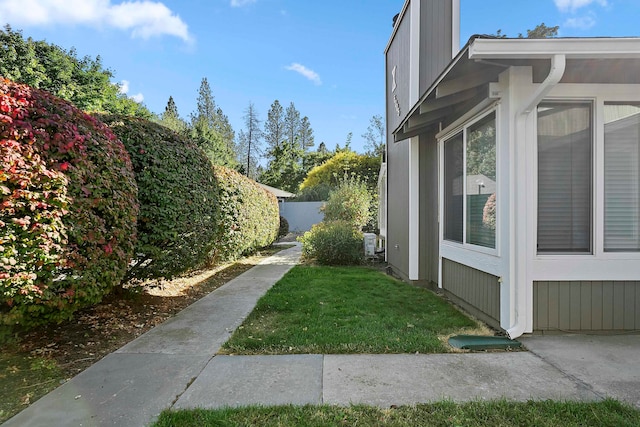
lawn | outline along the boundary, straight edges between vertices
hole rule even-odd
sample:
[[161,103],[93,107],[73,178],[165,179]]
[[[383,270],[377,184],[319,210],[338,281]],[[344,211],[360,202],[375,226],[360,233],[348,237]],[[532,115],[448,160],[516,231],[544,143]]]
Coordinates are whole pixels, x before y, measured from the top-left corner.
[[438,353],[450,351],[443,337],[479,327],[476,323],[433,292],[404,283],[374,269],[363,267],[325,267],[306,265],[298,265],[291,270],[261,298],[254,310],[223,347],[221,352],[227,354],[293,354],[402,353]]
[[601,402],[585,403],[543,401],[522,403],[502,401],[482,402],[478,401],[459,404],[451,402],[443,402],[385,409],[367,406],[302,406],[254,407],[214,410],[197,410],[164,411],[153,427],[260,426],[302,426],[306,427],[323,426],[454,426],[477,427],[482,426],[501,427],[522,426],[549,427],[598,426],[607,427],[640,426],[640,411],[613,400],[606,400]]

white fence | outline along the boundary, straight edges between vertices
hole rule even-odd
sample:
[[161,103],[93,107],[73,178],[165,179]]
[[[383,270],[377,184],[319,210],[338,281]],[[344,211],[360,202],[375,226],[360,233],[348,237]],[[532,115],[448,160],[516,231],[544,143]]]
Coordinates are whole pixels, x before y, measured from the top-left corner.
[[280,204],[280,215],[288,221],[289,225],[289,231],[294,232],[302,232],[310,230],[313,225],[322,222],[324,215],[320,210],[321,206],[323,206],[325,202],[284,202]]

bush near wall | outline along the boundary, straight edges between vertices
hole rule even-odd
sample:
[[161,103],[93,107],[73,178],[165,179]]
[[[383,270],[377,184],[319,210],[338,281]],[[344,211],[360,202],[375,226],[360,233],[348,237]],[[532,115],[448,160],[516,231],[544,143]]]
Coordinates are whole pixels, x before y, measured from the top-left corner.
[[0,78],[0,197],[0,323],[31,325],[70,318],[76,309],[101,301],[102,297],[120,283],[132,255],[136,236],[137,190],[129,157],[123,145],[107,126],[69,104],[45,92]]
[[321,265],[356,265],[361,263],[364,253],[363,240],[364,238],[362,232],[353,227],[353,224],[348,221],[342,220],[334,220],[332,221],[324,221],[313,226],[310,231],[306,232],[298,239],[303,245],[303,256],[308,259],[313,259]]
[[103,116],[102,118],[123,142],[131,158],[138,187],[138,199],[140,206],[138,222],[138,239],[135,251],[135,261],[128,273],[128,278],[144,279],[165,277],[170,278],[201,266],[206,263],[215,243],[216,231],[214,220],[217,201],[217,187],[215,183],[210,162],[202,150],[193,143],[169,129],[158,124],[139,118],[116,116]]
[[215,246],[212,253],[212,262],[234,259],[239,256],[269,245],[275,241],[278,235],[279,227],[279,209],[276,197],[262,188],[258,184],[235,171],[221,166],[213,166],[214,177],[218,187],[217,220],[217,236]]

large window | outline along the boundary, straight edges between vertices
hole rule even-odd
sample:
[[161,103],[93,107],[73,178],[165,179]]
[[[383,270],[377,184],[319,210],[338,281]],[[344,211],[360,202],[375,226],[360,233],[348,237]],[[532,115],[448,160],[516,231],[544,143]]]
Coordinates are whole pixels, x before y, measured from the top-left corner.
[[445,141],[444,148],[444,239],[457,242],[495,248],[496,212],[496,121],[494,112],[464,128],[460,133]]
[[537,237],[538,253],[592,253],[592,104],[588,102],[574,103],[541,103],[538,108],[538,214]]
[[605,152],[604,191],[605,204],[604,209],[604,252],[635,252],[640,251],[640,104],[628,104],[606,103],[604,111],[604,148]]

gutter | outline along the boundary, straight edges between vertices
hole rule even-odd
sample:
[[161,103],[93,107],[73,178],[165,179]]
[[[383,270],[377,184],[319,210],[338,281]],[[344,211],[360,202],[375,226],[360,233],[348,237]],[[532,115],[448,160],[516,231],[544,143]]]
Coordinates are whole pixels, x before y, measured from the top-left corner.
[[[510,245],[512,252],[510,258],[511,284],[512,288],[511,297],[511,317],[515,321],[506,332],[510,339],[518,338],[526,331],[530,308],[527,303],[527,295],[523,285],[527,282],[527,269],[528,259],[526,255],[527,248],[521,249],[516,249],[516,233],[521,220],[516,214],[515,208],[518,204],[513,196],[510,208],[510,218],[512,226],[510,237]],[[566,54],[556,54],[551,57],[551,68],[549,74],[517,112],[515,119],[515,141],[526,141],[528,133],[527,124],[529,115],[546,95],[559,83],[563,76],[566,68]],[[516,162],[512,162],[511,173],[512,178],[510,191],[512,195],[520,194],[522,198],[526,197],[526,191],[519,191],[515,183],[520,180],[514,173],[517,167]],[[517,262],[518,259],[525,259],[525,266]],[[525,257],[518,256],[521,250],[525,250]]]

